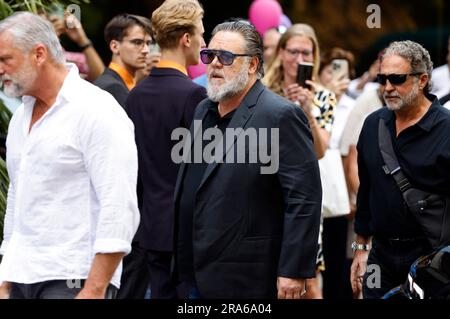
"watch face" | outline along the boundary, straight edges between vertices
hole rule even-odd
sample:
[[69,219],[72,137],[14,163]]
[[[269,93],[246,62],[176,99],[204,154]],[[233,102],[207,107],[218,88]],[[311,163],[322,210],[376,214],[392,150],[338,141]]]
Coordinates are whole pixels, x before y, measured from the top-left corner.
[[353,242],[351,247],[354,253],[356,250],[360,250],[369,251],[369,244],[358,244],[355,242]]

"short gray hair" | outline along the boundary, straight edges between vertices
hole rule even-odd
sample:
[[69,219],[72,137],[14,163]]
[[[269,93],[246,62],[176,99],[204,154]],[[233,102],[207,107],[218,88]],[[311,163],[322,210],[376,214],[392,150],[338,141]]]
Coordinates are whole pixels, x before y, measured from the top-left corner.
[[66,61],[63,49],[51,23],[37,15],[27,12],[19,12],[12,15],[0,22],[0,33],[7,31],[12,34],[14,43],[24,52],[28,52],[39,44],[45,45],[54,61],[59,64],[65,64]]
[[421,45],[417,43],[412,41],[407,40],[405,41],[400,41],[392,42],[381,57],[381,60],[388,56],[397,55],[409,61],[411,68],[411,73],[424,73],[428,74],[428,81],[427,85],[426,85],[423,90],[426,95],[431,91],[432,84],[431,79],[432,77],[433,63],[431,60],[429,52]]
[[220,24],[215,27],[212,33],[213,38],[217,33],[221,31],[234,32],[238,33],[242,35],[246,43],[245,54],[249,54],[258,58],[258,67],[257,72],[259,80],[264,77],[263,58],[263,42],[262,38],[253,25],[249,22],[245,20],[235,20],[233,21],[228,21]]

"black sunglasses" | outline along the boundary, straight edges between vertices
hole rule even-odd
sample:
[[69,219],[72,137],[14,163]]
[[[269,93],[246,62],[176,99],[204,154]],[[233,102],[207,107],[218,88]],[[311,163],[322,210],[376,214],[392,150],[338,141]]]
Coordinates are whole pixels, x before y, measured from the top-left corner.
[[408,76],[415,76],[423,74],[421,73],[411,73],[409,74],[387,74],[389,75],[383,74],[377,74],[377,78],[376,79],[378,83],[382,85],[386,85],[388,79],[391,85],[400,85],[404,83],[407,79]]
[[216,56],[221,64],[225,66],[229,66],[233,64],[234,60],[236,57],[247,56],[253,56],[249,54],[235,54],[231,52],[224,50],[217,50],[205,49],[200,51],[200,55],[201,61],[205,64],[211,64]]

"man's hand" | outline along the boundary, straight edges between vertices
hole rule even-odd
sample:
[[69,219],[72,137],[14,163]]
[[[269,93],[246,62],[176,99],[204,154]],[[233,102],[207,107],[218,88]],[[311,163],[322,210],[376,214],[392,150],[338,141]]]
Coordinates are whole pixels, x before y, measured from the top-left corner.
[[82,47],[89,43],[89,40],[79,20],[74,15],[67,12],[66,12],[64,16],[65,28],[64,33],[75,43],[79,46]]
[[0,286],[0,300],[3,299],[8,299],[10,298],[11,284],[10,282],[2,282],[2,284]]
[[282,277],[278,277],[277,284],[278,295],[278,299],[301,299],[307,291],[305,289],[306,285],[306,279],[294,279]]
[[351,284],[354,296],[359,296],[362,290],[363,279],[367,269],[367,263],[369,252],[361,250],[357,250],[354,255],[352,264],[351,269]]

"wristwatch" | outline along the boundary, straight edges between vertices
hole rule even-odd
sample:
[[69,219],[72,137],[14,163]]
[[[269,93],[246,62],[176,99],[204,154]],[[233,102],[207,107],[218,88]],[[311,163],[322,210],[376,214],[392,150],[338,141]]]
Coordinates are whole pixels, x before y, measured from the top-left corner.
[[370,245],[368,244],[361,244],[354,242],[353,242],[351,246],[353,252],[357,251],[358,250],[369,251],[370,249]]

